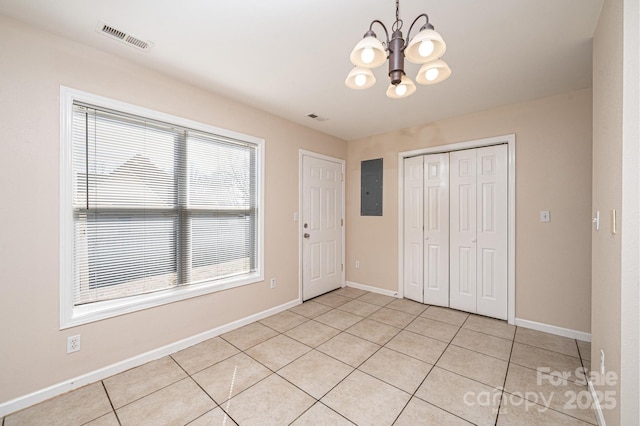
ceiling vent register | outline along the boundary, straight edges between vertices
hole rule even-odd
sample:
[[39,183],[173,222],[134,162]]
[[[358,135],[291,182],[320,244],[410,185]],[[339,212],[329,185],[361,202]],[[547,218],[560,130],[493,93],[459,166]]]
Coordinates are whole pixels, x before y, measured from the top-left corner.
[[144,40],[125,31],[116,28],[102,21],[99,21],[95,31],[110,38],[114,39],[143,51],[147,52],[154,46],[153,42]]

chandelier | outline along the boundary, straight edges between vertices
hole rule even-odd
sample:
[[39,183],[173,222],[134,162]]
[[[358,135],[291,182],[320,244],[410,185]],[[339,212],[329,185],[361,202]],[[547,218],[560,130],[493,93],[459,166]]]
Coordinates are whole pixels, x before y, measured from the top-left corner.
[[[362,40],[356,44],[350,55],[350,60],[355,66],[349,73],[345,81],[347,87],[358,90],[366,89],[374,85],[376,81],[375,77],[371,70],[381,65],[388,59],[390,83],[386,93],[388,97],[396,99],[408,97],[416,91],[416,86],[404,71],[404,62],[405,56],[411,63],[422,64],[415,79],[419,84],[428,85],[438,83],[448,78],[452,72],[449,66],[440,58],[446,52],[446,45],[443,39],[429,22],[429,16],[424,13],[415,18],[408,31],[406,42],[401,31],[404,22],[399,18],[399,0],[396,0],[396,19],[391,28],[392,32],[391,41],[386,26],[379,20],[372,21]],[[383,28],[386,36],[386,44],[380,41],[373,31],[373,26],[377,23]],[[410,40],[411,32],[414,26],[423,16],[426,21],[414,38]]]

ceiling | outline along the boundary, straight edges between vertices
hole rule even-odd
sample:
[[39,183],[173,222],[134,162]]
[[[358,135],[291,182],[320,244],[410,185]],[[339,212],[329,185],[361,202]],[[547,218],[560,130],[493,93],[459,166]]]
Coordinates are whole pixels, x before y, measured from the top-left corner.
[[[431,22],[448,44],[444,58],[454,72],[448,80],[433,86],[419,86],[412,97],[397,100],[388,99],[385,94],[388,83],[386,64],[374,70],[377,82],[372,88],[362,91],[349,90],[343,83],[352,66],[348,56],[374,19],[379,19],[390,29],[395,15],[395,2],[391,0],[324,0],[315,2],[300,0],[55,0],[0,0],[0,13],[108,52],[297,123],[346,140],[351,140],[426,123],[445,118],[575,90],[591,86],[592,38],[604,0],[400,0],[400,18],[404,20],[404,36],[415,16],[427,12]],[[144,52],[99,34],[95,30],[99,20],[155,44],[150,51]],[[406,61],[404,70],[413,81],[419,66]],[[310,112],[328,120],[320,122],[307,117]],[[384,31],[376,29],[379,38],[384,36]]]

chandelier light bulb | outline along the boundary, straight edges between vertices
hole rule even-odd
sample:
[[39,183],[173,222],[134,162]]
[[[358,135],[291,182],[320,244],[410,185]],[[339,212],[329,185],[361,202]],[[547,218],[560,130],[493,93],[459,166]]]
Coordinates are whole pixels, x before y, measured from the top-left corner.
[[355,84],[359,87],[361,87],[365,85],[367,80],[366,76],[363,74],[358,74],[355,78]]
[[432,54],[434,49],[434,45],[433,41],[429,39],[426,39],[421,42],[418,51],[421,57],[427,57]]
[[429,81],[433,81],[438,78],[439,74],[439,72],[438,68],[429,68],[425,73],[426,79]]
[[407,90],[407,89],[406,85],[400,84],[398,84],[395,89],[395,92],[397,96],[403,96],[406,94]]
[[366,47],[368,48],[363,49],[361,55],[362,62],[366,63],[364,64],[369,64],[373,62],[375,55],[374,50],[370,47]]

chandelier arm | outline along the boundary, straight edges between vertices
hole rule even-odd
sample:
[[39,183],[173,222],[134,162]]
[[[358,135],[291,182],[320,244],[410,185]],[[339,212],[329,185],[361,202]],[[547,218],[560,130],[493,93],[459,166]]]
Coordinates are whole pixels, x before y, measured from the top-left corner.
[[409,30],[407,34],[405,45],[403,49],[407,47],[411,39],[410,36],[412,30],[414,26],[420,18],[424,17],[426,21],[421,30],[426,28],[433,29],[433,26],[430,24],[428,15],[425,13],[423,13],[416,17],[409,28]]
[[385,33],[386,39],[386,48],[388,51],[389,41],[389,36],[388,31],[386,27],[381,21],[376,19],[377,20],[372,21],[369,28],[369,32],[374,32],[372,31],[374,23],[378,23],[383,29]]

